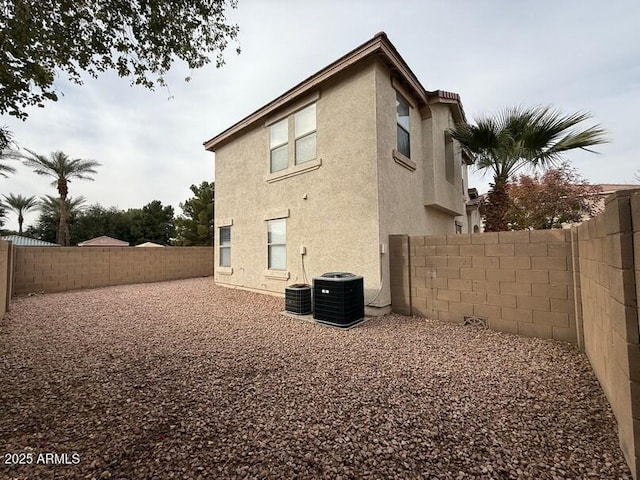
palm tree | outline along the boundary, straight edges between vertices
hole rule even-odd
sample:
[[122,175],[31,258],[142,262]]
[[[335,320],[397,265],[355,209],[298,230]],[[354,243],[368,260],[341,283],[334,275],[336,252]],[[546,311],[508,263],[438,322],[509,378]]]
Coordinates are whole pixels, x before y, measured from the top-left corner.
[[68,185],[72,178],[87,180],[93,180],[90,175],[97,173],[95,168],[101,165],[96,161],[83,159],[72,159],[66,154],[60,151],[53,152],[47,157],[26,149],[29,155],[22,155],[25,165],[34,169],[35,173],[42,175],[51,176],[55,178],[53,185],[56,186],[59,194],[59,221],[57,238],[57,242],[63,246],[70,246],[69,218],[69,212],[67,204]]
[[521,169],[555,166],[561,159],[563,154],[569,150],[580,149],[595,153],[588,148],[594,145],[606,143],[605,130],[598,125],[578,130],[577,125],[592,117],[587,113],[578,112],[564,117],[558,110],[548,106],[530,108],[516,107],[508,108],[493,116],[483,117],[477,120],[475,125],[459,124],[449,132],[454,139],[476,156],[476,169],[493,172],[493,179],[484,209],[486,231],[502,231],[508,229],[506,214],[509,205],[508,182]]
[[24,214],[38,206],[38,202],[35,196],[25,197],[19,194],[18,195],[11,194],[7,195],[3,195],[6,203],[4,204],[11,210],[12,210],[18,214],[19,234],[23,233]]
[[[35,238],[51,242],[57,242],[57,234],[60,216],[60,203],[58,197],[47,195],[40,198],[38,207],[40,211],[40,215],[33,233]],[[83,208],[86,201],[85,198],[81,197],[68,197],[66,200],[66,207],[69,217],[70,224],[76,216]]]

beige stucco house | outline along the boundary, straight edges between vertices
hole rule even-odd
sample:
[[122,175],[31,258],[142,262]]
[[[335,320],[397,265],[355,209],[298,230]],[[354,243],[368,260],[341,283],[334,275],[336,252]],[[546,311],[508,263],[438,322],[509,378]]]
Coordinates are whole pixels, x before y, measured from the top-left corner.
[[218,284],[283,294],[286,285],[311,281],[312,277],[331,271],[347,271],[364,277],[366,305],[382,308],[390,306],[388,244],[389,234],[443,234],[470,231],[465,203],[468,199],[466,170],[471,161],[445,131],[466,118],[458,95],[447,91],[426,91],[384,33],[379,34],[203,144],[206,149],[215,153],[216,208],[215,277]]

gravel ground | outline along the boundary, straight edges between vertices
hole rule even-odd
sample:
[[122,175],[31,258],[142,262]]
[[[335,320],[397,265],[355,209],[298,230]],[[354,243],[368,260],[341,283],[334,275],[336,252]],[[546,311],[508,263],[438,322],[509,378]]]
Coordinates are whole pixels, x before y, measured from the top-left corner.
[[[568,344],[526,338],[421,319],[392,315],[370,320],[347,332],[280,315],[283,299],[215,286],[210,278],[171,282],[115,287],[16,299],[0,327],[0,454],[0,478],[109,478],[123,480],[181,478],[345,478],[631,479],[618,445],[614,417],[584,355]],[[30,465],[6,465],[7,460],[32,461]]]

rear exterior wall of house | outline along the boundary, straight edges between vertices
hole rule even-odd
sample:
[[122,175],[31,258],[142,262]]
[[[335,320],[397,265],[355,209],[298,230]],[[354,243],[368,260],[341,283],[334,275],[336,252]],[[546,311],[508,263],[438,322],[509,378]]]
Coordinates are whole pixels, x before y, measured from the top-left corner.
[[[365,280],[365,299],[371,298],[379,288],[378,218],[375,159],[376,155],[375,126],[375,71],[371,61],[324,85],[315,93],[282,110],[216,151],[216,227],[230,227],[230,265],[221,267],[219,235],[216,235],[216,281],[220,284],[283,294],[286,285],[305,281],[311,284],[311,277],[330,271],[346,271],[363,276]],[[295,166],[292,117],[295,112],[314,102],[316,106],[316,159]],[[270,125],[285,118],[289,118],[288,168],[270,174]],[[268,221],[283,218],[286,230],[286,268],[278,270],[268,268]],[[304,258],[299,251],[303,246],[306,250]]]
[[[230,230],[230,263],[221,265],[219,235],[216,235],[216,281],[220,284],[282,294],[286,285],[303,282],[311,283],[311,277],[330,271],[345,271],[364,276],[365,302],[377,307],[389,306],[391,302],[388,257],[388,236],[394,233],[424,234],[433,233],[455,233],[455,217],[464,214],[461,160],[459,152],[455,152],[455,166],[450,183],[444,179],[444,128],[454,125],[448,106],[435,105],[424,120],[412,94],[395,79],[386,64],[376,58],[370,58],[325,82],[317,90],[254,126],[216,150],[216,227]],[[314,103],[316,107],[316,159],[295,165],[295,113]],[[270,126],[289,117],[288,168],[270,174]],[[268,221],[282,218],[286,226],[286,268],[278,270],[268,269]],[[410,105],[410,159],[397,155],[396,93],[401,94]],[[432,135],[431,126],[441,130]],[[300,252],[303,246],[307,252],[303,257]],[[432,192],[439,187],[439,197]]]

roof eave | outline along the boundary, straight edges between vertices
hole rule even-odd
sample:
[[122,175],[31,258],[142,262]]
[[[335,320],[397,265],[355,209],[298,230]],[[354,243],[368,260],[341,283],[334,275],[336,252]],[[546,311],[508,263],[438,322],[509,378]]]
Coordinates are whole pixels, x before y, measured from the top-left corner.
[[440,103],[450,105],[454,120],[457,123],[467,123],[466,116],[459,94],[441,90],[427,92],[428,102],[430,104]]
[[428,101],[426,91],[390,41],[384,32],[380,32],[371,39],[303,81],[274,100],[254,112],[214,137],[203,143],[206,150],[213,152],[220,146],[232,139],[246,128],[262,119],[278,109],[309,92],[330,78],[370,56],[378,54],[384,59],[393,71],[397,71],[416,96],[419,103],[426,105]]

